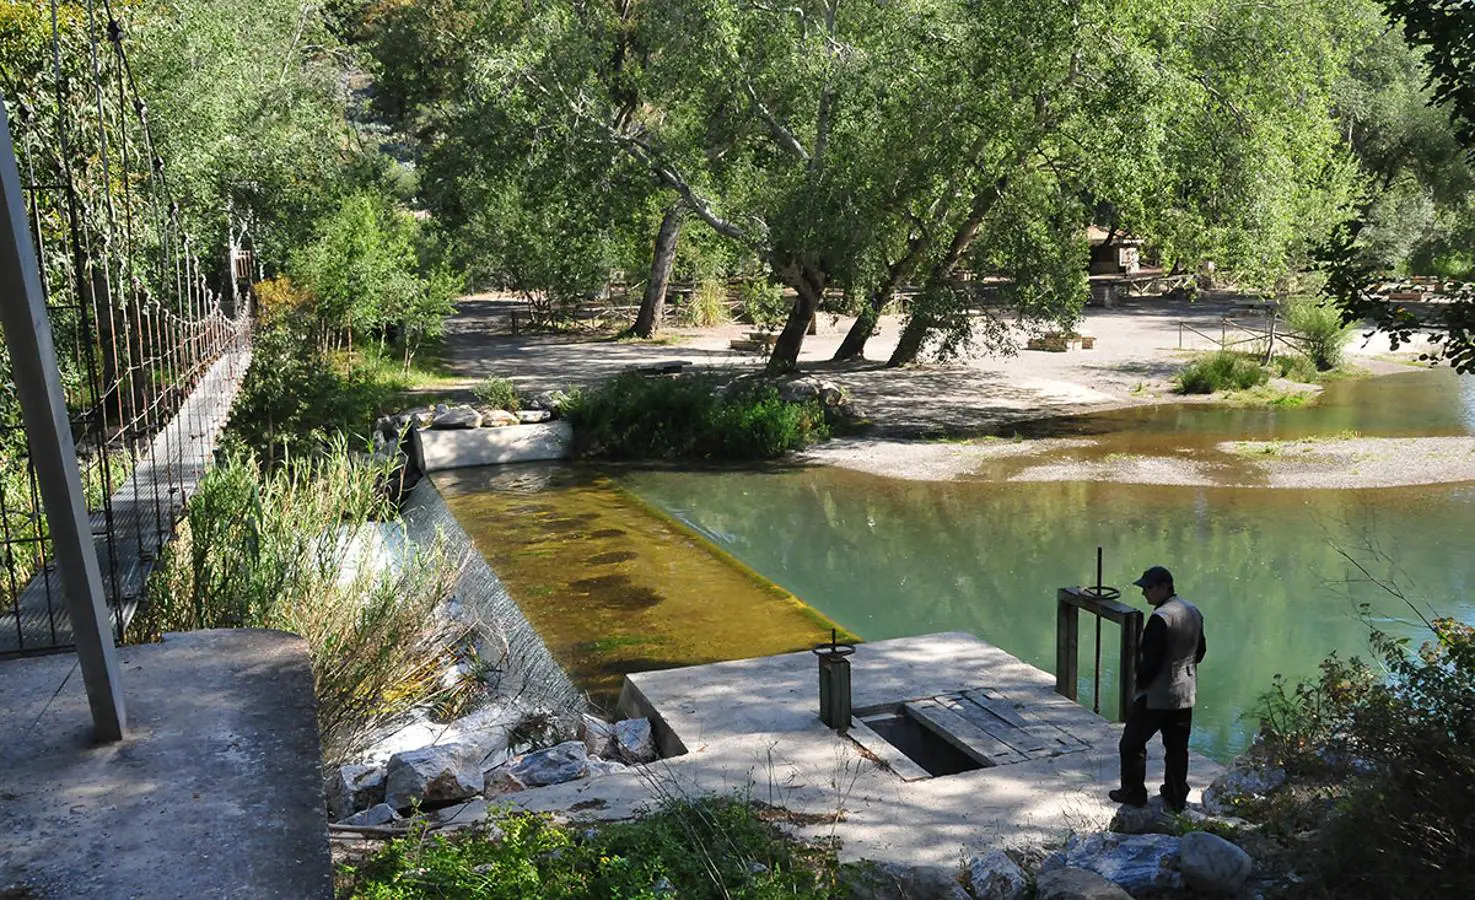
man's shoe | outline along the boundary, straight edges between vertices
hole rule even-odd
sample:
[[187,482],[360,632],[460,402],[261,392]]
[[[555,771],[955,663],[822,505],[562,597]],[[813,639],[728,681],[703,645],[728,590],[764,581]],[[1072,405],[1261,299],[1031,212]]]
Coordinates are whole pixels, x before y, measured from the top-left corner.
[[1177,801],[1169,795],[1165,786],[1160,788],[1159,793],[1168,809],[1177,814],[1182,814],[1186,809],[1186,799],[1182,801]]
[[1138,807],[1143,807],[1147,805],[1147,798],[1144,790],[1142,794],[1131,793],[1124,789],[1111,789],[1107,795],[1112,801],[1120,804]]

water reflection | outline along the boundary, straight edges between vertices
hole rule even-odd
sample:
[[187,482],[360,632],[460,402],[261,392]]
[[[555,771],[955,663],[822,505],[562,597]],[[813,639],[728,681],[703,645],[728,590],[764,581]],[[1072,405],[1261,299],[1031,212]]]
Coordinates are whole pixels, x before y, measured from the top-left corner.
[[[830,468],[774,473],[630,472],[620,480],[636,494],[673,513],[828,616],[870,640],[948,630],[968,630],[1047,670],[1054,670],[1054,598],[1057,587],[1093,581],[1095,546],[1104,546],[1108,584],[1127,585],[1145,566],[1161,562],[1176,571],[1180,591],[1206,611],[1210,654],[1204,666],[1194,739],[1196,750],[1224,759],[1246,746],[1254,724],[1243,718],[1276,674],[1308,676],[1326,654],[1367,655],[1368,641],[1358,604],[1369,602],[1380,623],[1413,634],[1409,611],[1384,592],[1354,578],[1340,550],[1366,563],[1372,572],[1432,601],[1439,612],[1475,621],[1468,591],[1475,569],[1463,539],[1475,525],[1475,506],[1469,486],[1369,491],[1294,491],[1072,483],[1013,484],[904,482]],[[1116,637],[1107,626],[1103,694],[1110,713],[1116,677],[1109,650]],[[1090,644],[1084,641],[1082,698],[1090,698]]]

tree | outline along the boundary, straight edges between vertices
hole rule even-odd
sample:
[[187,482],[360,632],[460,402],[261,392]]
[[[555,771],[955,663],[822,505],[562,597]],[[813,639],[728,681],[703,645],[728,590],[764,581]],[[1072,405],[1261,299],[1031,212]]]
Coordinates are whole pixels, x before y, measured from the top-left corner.
[[[1321,249],[1320,260],[1327,277],[1324,295],[1342,311],[1344,322],[1368,321],[1388,334],[1393,349],[1411,340],[1422,331],[1434,346],[1425,358],[1445,362],[1463,374],[1475,371],[1475,294],[1467,287],[1432,311],[1418,312],[1392,302],[1375,290],[1378,267],[1365,253],[1365,239],[1373,203],[1365,200],[1359,214],[1348,218]],[[1402,24],[1404,37],[1410,46],[1423,52],[1433,93],[1429,101],[1447,110],[1468,160],[1475,157],[1475,7],[1463,0],[1380,0],[1391,21]]]

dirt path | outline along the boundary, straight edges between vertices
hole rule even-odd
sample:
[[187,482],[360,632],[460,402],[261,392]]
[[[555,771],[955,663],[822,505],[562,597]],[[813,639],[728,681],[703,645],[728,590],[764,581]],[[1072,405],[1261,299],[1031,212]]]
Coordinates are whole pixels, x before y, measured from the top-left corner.
[[[890,370],[884,366],[901,328],[897,318],[884,316],[863,360],[847,363],[829,361],[852,322],[822,315],[817,334],[807,338],[800,360],[802,370],[841,384],[872,425],[865,438],[833,441],[804,456],[807,460],[907,478],[948,479],[975,472],[1001,455],[1038,456],[1035,462],[1011,467],[1010,480],[1103,480],[1145,483],[1224,484],[1224,467],[1203,467],[1183,458],[1073,459],[1056,442],[932,444],[927,438],[970,439],[1010,432],[1009,426],[1026,420],[1187,399],[1171,393],[1171,378],[1195,352],[1213,348],[1225,314],[1253,321],[1227,301],[1190,303],[1153,298],[1125,301],[1113,309],[1087,308],[1081,330],[1095,337],[1095,349],[1058,353],[1022,350],[1011,356],[977,356],[951,365],[930,364]],[[764,357],[728,349],[730,340],[744,336],[751,326],[736,324],[704,329],[669,328],[660,342],[624,342],[576,335],[508,334],[509,313],[523,308],[521,302],[487,294],[466,298],[448,328],[445,349],[448,368],[468,385],[488,376],[510,377],[524,391],[534,392],[597,383],[631,367],[678,359],[700,369],[757,369]],[[1243,483],[1275,487],[1361,487],[1475,480],[1475,438],[1340,441],[1334,449],[1303,444],[1295,453],[1244,451]],[[1375,375],[1406,370],[1420,350],[1415,346],[1390,355],[1386,340],[1357,338],[1347,350],[1352,363]]]

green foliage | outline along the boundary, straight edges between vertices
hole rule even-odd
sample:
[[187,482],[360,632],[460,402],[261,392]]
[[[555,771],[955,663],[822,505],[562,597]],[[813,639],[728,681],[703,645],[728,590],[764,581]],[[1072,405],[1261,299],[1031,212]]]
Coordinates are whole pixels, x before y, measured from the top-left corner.
[[1301,354],[1278,354],[1272,358],[1271,366],[1277,377],[1283,378],[1302,383],[1316,383],[1320,375],[1317,367],[1308,356]]
[[397,556],[388,571],[379,571],[373,546],[382,521],[394,519],[383,485],[392,476],[386,465],[367,465],[353,458],[341,442],[316,459],[298,458],[265,472],[251,456],[236,456],[207,473],[190,500],[185,520],[154,574],[130,639],[155,640],[165,632],[212,628],[276,628],[300,634],[310,646],[324,755],[330,762],[347,757],[369,729],[419,706],[449,703],[460,687],[443,688],[439,675],[462,634],[433,614],[437,606],[454,592],[457,571],[435,547]]
[[514,383],[510,379],[492,376],[477,384],[472,391],[477,400],[486,405],[495,408],[514,412],[521,408],[521,402]]
[[339,896],[375,900],[397,900],[449,896],[491,900],[602,898],[654,898],[666,893],[683,898],[754,898],[829,898],[837,866],[833,851],[792,842],[761,817],[758,809],[731,797],[692,800],[669,800],[656,810],[630,822],[604,824],[584,832],[526,813],[507,813],[493,818],[502,838],[494,841],[477,832],[454,838],[413,836],[396,840],[367,864],[339,873]]
[[1325,891],[1340,897],[1470,896],[1475,890],[1475,681],[1475,628],[1444,617],[1430,622],[1432,637],[1414,653],[1405,641],[1374,630],[1371,643],[1382,673],[1357,660],[1343,662],[1334,657],[1322,662],[1320,678],[1287,691],[1281,679],[1261,701],[1262,732],[1266,749],[1292,772],[1327,772],[1344,779],[1344,796],[1322,836],[1318,863]]
[[290,269],[298,282],[312,293],[311,310],[316,318],[319,335],[325,346],[341,335],[347,337],[350,349],[354,332],[396,330],[406,345],[406,363],[421,339],[439,334],[441,321],[454,310],[451,303],[461,284],[444,266],[422,265],[420,247],[424,240],[416,220],[378,192],[361,191],[346,198],[337,208],[314,226],[314,240],[293,253]]
[[768,459],[828,437],[823,411],[816,400],[792,404],[781,400],[774,386],[749,382],[723,391],[714,377],[702,375],[650,378],[632,373],[621,375],[599,387],[574,394],[562,410],[574,428],[576,453],[620,459]]
[[1341,311],[1333,305],[1314,297],[1299,296],[1288,299],[1280,308],[1286,325],[1299,340],[1302,350],[1320,372],[1335,369],[1343,364],[1345,348],[1352,338],[1355,327],[1342,321]]
[[389,411],[402,397],[407,384],[402,375],[348,356],[324,353],[312,332],[310,323],[300,316],[286,316],[259,328],[254,339],[253,360],[234,405],[224,439],[226,445],[249,450],[269,462],[317,453],[340,437],[366,437],[375,416]]
[[1185,367],[1174,379],[1179,393],[1188,394],[1207,394],[1231,390],[1247,390],[1263,384],[1269,380],[1269,372],[1253,357],[1232,351],[1218,351],[1198,358]]
[[769,331],[782,324],[791,304],[785,302],[781,286],[776,285],[764,278],[744,279],[739,285],[738,294],[743,316],[746,321]]

